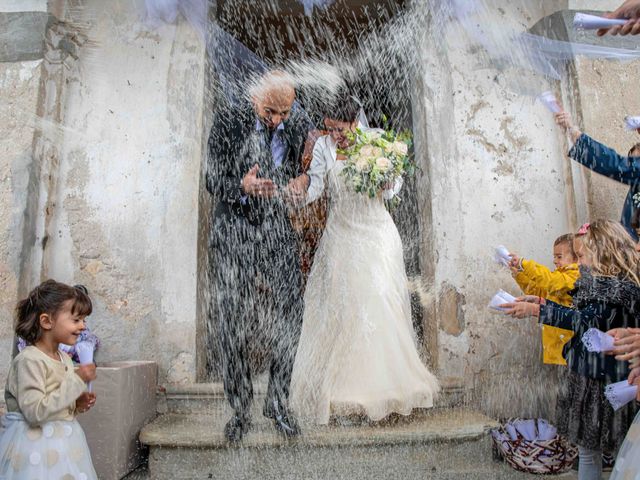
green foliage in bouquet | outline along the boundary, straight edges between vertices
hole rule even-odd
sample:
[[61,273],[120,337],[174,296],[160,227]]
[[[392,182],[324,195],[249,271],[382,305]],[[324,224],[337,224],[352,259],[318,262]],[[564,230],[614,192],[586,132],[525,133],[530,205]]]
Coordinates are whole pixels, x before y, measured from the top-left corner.
[[[392,130],[364,130],[358,127],[355,132],[349,132],[347,136],[352,146],[348,148],[337,152],[347,156],[342,173],[348,186],[356,192],[364,194],[373,199],[384,190],[386,186],[391,185],[400,177],[415,174],[415,165],[409,154],[412,139],[410,131],[397,133]],[[396,202],[400,199],[394,198]]]

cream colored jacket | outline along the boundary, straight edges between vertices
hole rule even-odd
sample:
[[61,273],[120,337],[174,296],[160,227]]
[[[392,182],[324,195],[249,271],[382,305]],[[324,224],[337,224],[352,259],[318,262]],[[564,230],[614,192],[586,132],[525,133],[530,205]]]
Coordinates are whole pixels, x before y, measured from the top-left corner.
[[16,412],[21,413],[29,425],[37,425],[54,420],[73,420],[75,416],[75,402],[86,388],[86,384],[75,372],[73,363],[66,353],[60,352],[61,361],[56,361],[34,346],[28,346],[13,359],[6,382],[5,397],[8,412]]

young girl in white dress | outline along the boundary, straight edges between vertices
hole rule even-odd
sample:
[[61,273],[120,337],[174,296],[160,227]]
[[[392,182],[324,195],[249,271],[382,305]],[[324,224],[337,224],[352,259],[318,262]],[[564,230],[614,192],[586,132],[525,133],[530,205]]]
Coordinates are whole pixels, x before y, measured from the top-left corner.
[[319,424],[327,424],[332,416],[339,417],[354,415],[363,416],[372,421],[380,421],[392,413],[408,415],[415,408],[432,408],[435,394],[439,391],[438,380],[426,368],[419,357],[412,323],[410,301],[400,236],[382,198],[384,193],[373,199],[348,189],[340,173],[346,159],[337,153],[337,149],[348,147],[345,131],[355,129],[360,108],[352,97],[344,94],[325,117],[325,125],[331,133],[317,140],[308,176],[307,203],[319,198],[327,184],[330,196],[327,223],[318,247],[305,292],[303,325],[292,376],[290,405],[301,418]]
[[92,304],[84,289],[48,280],[34,289],[27,298],[19,302],[16,309],[16,333],[29,344],[12,361],[5,389],[7,412],[0,425],[0,478],[4,480],[60,480],[90,480],[97,479],[83,430],[75,418],[77,414],[88,411],[95,403],[95,394],[86,391],[86,383],[96,378],[95,364],[82,365],[76,368],[68,355],[59,349],[59,344],[74,345],[85,326],[85,317],[91,313]]

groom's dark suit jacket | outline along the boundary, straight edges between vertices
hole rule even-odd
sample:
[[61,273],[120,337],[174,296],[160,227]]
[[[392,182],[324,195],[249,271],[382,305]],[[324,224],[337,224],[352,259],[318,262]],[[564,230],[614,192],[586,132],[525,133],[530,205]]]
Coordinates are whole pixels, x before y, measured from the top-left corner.
[[215,223],[248,223],[254,227],[275,228],[280,231],[291,231],[287,210],[280,199],[265,200],[245,196],[241,189],[242,178],[255,164],[259,165],[258,176],[271,179],[279,186],[286,186],[288,181],[301,173],[301,158],[308,133],[312,127],[311,122],[301,109],[294,107],[282,133],[285,144],[285,152],[281,166],[276,169],[271,152],[271,134],[266,128],[261,131],[256,130],[257,117],[252,107],[247,105],[237,110],[222,108],[214,120],[208,143],[209,154],[206,181],[207,190],[214,196],[216,206],[214,217]]

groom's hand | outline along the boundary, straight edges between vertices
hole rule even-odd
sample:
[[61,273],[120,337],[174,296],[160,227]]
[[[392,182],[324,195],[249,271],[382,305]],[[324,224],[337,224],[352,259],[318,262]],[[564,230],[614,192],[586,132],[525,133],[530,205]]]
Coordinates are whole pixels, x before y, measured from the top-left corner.
[[302,203],[306,197],[307,190],[309,185],[309,178],[307,174],[303,174],[295,178],[290,179],[287,186],[285,190],[286,198],[287,200],[295,205]]
[[242,179],[242,189],[245,195],[264,198],[272,198],[277,192],[277,187],[271,180],[257,177],[257,174],[259,170],[259,167],[256,163]]

